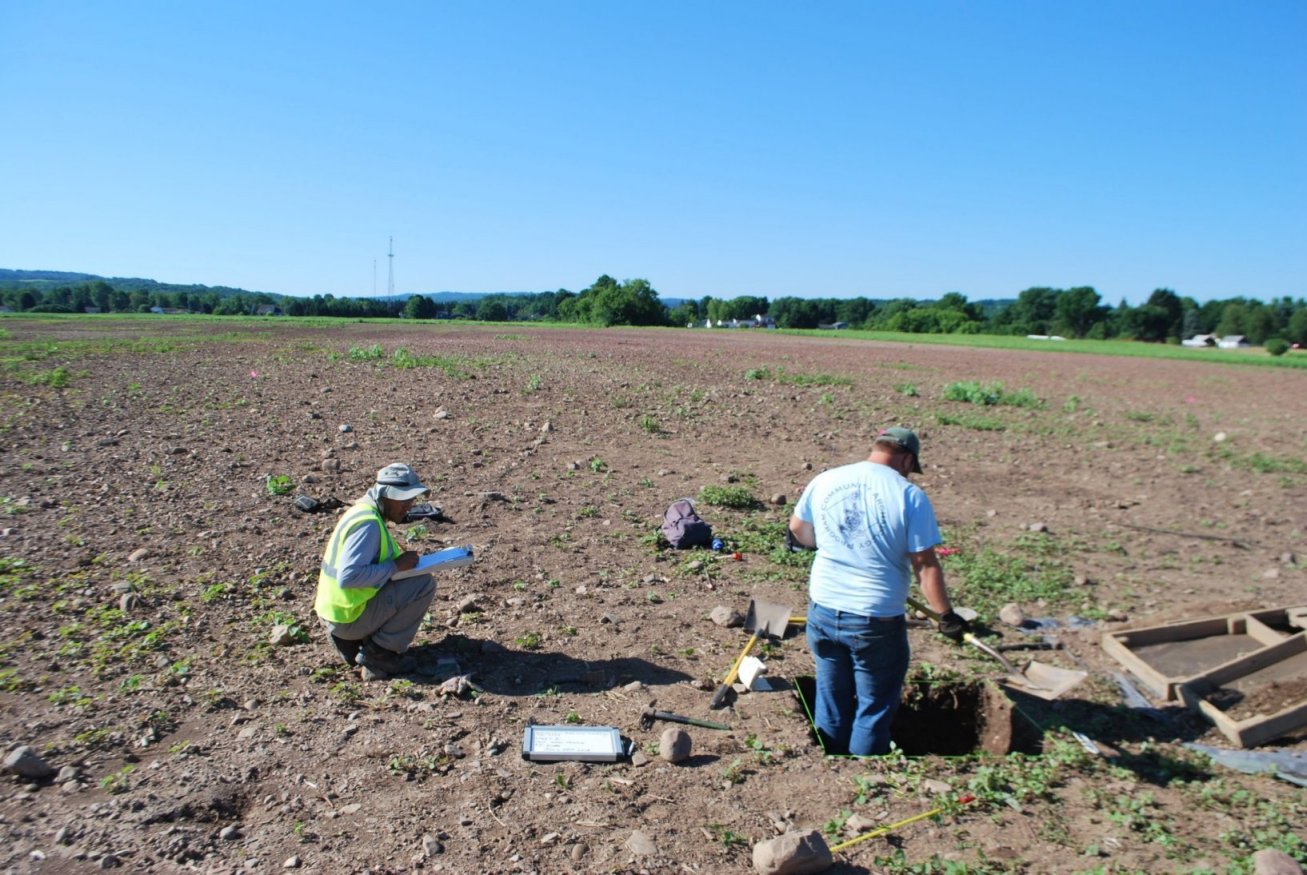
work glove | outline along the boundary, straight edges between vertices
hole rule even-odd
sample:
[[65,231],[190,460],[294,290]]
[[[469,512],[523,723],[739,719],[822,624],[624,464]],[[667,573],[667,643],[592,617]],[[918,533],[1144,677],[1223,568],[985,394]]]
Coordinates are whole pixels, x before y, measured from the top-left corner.
[[941,615],[938,624],[938,631],[956,643],[961,643],[965,635],[973,632],[967,620],[955,612],[950,611]]
[[815,550],[815,548],[809,547],[803,544],[795,538],[793,532],[786,528],[785,533],[785,541],[786,547],[789,552],[802,552]]

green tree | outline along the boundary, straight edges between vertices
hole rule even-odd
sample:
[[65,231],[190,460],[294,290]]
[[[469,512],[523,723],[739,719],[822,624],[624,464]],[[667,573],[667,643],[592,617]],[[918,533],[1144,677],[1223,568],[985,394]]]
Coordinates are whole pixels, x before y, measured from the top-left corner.
[[1301,347],[1307,346],[1307,307],[1300,307],[1293,312],[1288,321],[1286,333],[1286,339],[1291,343],[1297,344]]
[[428,297],[424,295],[411,295],[406,302],[402,314],[404,318],[413,319],[430,319],[435,318],[437,309],[435,303]]
[[477,308],[477,319],[483,321],[501,322],[509,320],[510,316],[508,304],[501,296],[489,296],[479,300]]
[[1077,338],[1085,338],[1094,325],[1106,318],[1106,309],[1101,305],[1099,293],[1091,287],[1076,287],[1063,292],[1057,297],[1054,310],[1055,314],[1054,322],[1059,332]]
[[1227,303],[1223,309],[1216,327],[1215,333],[1222,337],[1233,335],[1247,335],[1246,316],[1246,309],[1241,300],[1234,300]]
[[773,301],[768,313],[780,328],[793,329],[815,329],[821,321],[819,307],[815,301],[808,299],[802,299],[795,297],[783,297]]

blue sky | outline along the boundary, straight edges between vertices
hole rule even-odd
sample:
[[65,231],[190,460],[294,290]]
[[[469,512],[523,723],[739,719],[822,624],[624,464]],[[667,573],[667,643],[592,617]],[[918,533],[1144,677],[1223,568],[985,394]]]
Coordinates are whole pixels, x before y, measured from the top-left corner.
[[1158,286],[1201,300],[1307,294],[1307,4],[1299,0],[916,2],[392,2],[0,2],[0,267],[69,270],[295,294],[368,295],[387,291],[387,238],[394,235],[396,292],[582,289],[600,275],[648,279],[664,297],[807,296],[1011,298],[1027,287],[1093,285],[1107,303],[1140,303]]

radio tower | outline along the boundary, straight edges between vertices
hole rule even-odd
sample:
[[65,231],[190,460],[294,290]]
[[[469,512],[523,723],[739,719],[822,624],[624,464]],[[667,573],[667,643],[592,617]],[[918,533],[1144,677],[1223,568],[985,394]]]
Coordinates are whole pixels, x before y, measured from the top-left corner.
[[388,297],[394,297],[394,284],[393,261],[394,256],[393,247],[393,235],[389,239],[389,247],[388,260],[389,264],[388,287]]

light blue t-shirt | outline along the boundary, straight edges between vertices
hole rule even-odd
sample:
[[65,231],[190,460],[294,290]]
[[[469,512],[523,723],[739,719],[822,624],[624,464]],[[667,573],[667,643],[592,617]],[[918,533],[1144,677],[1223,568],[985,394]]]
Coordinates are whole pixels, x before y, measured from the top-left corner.
[[941,537],[933,508],[925,492],[887,465],[864,461],[824,471],[809,483],[796,505],[794,515],[814,526],[817,550],[810,574],[810,598],[825,607],[866,616],[894,616],[903,613],[912,577],[909,554],[923,551],[940,543]]

